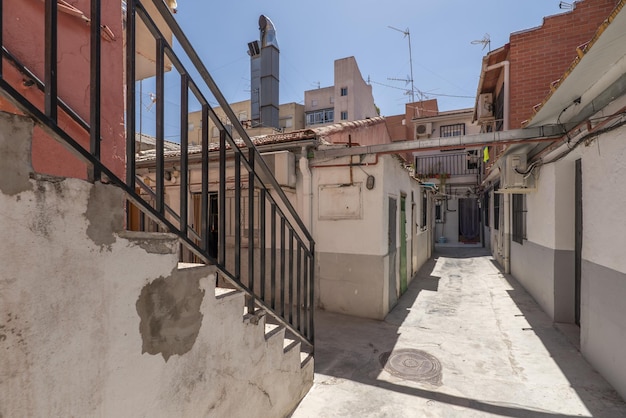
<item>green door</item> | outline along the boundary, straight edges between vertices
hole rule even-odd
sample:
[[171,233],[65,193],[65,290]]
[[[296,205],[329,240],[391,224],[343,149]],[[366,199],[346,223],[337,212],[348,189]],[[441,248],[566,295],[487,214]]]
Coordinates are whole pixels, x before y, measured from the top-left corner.
[[400,240],[401,244],[400,253],[400,293],[402,294],[406,291],[408,287],[407,278],[407,245],[406,222],[406,196],[401,196],[401,207],[400,230]]

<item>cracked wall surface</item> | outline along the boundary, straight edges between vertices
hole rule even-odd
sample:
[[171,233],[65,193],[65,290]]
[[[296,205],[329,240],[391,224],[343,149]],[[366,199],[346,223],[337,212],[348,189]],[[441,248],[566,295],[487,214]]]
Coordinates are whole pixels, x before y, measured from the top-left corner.
[[0,178],[11,175],[18,186],[4,182],[0,188],[0,398],[0,417],[29,416],[117,416],[152,417],[241,416],[248,411],[256,411],[261,416],[285,416],[294,408],[312,384],[313,366],[311,361],[301,370],[299,350],[283,353],[283,336],[279,333],[266,341],[263,320],[257,325],[243,319],[244,294],[215,299],[215,268],[208,266],[178,269],[178,240],[172,234],[150,234],[121,231],[124,205],[122,191],[111,185],[93,184],[77,179],[43,176],[31,172],[29,150],[31,119],[0,114],[0,171]]

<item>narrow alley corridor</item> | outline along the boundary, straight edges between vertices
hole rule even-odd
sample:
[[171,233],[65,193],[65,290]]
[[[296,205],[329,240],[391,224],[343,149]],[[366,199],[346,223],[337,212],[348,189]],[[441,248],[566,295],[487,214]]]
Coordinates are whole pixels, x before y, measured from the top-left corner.
[[478,248],[449,248],[439,250],[421,269],[397,305],[384,321],[367,320],[321,311],[317,313],[315,372],[314,386],[293,414],[292,418],[371,417],[476,417],[492,416],[515,417],[626,417],[626,404],[610,386],[583,358],[573,342],[555,327],[535,302],[511,276],[502,274],[486,250]]

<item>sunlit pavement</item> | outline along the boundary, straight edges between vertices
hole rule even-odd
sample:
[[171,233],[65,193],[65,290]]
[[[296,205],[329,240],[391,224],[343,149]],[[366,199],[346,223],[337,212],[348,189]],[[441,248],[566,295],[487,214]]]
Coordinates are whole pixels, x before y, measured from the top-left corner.
[[549,318],[514,279],[501,273],[486,250],[478,248],[441,248],[419,272],[397,305],[384,321],[367,320],[321,311],[316,316],[315,382],[311,390],[293,414],[292,418],[317,417],[473,417],[494,416],[517,417],[626,417],[626,404],[604,379],[585,361],[574,344],[555,328]]

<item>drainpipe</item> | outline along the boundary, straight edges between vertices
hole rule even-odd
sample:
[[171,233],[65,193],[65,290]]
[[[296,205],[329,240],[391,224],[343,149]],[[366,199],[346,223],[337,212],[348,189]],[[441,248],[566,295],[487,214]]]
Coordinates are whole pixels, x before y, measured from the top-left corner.
[[507,60],[488,66],[485,70],[485,72],[502,67],[504,67],[504,99],[503,130],[505,131],[509,130],[509,124],[510,104],[509,99],[510,85],[510,70],[509,72],[510,62]]
[[312,178],[307,155],[307,147],[303,145],[299,164],[299,168],[302,175],[303,192],[302,209],[302,218],[304,223],[308,230],[312,233],[311,229],[312,227]]
[[504,254],[503,255],[504,269],[506,274],[510,274],[510,241],[511,235],[510,231],[511,227],[510,216],[510,193],[503,193],[504,201],[504,209],[503,207],[504,217],[503,250]]
[[[504,72],[504,96],[503,100],[504,104],[503,115],[503,131],[509,131],[510,107],[510,102],[509,98],[510,94],[510,62],[506,60],[490,66],[485,69],[485,72],[493,70],[502,67]],[[503,261],[505,273],[510,274],[510,229],[511,225],[510,218],[510,194],[508,193],[503,194],[504,200],[503,210],[504,214],[503,248]]]

